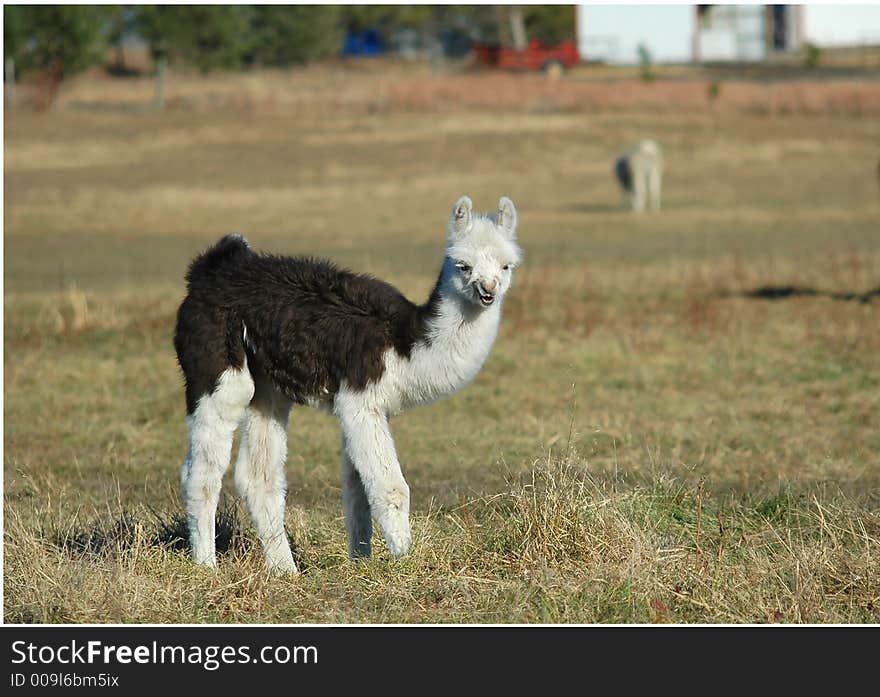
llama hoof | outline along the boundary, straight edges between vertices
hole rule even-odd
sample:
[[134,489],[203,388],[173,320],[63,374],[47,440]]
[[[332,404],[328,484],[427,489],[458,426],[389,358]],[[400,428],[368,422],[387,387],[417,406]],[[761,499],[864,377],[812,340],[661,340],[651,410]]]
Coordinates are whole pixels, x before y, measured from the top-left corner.
[[396,559],[406,555],[410,552],[412,541],[411,535],[407,534],[406,536],[402,536],[394,540],[386,540],[390,552]]
[[266,565],[272,575],[279,576],[290,574],[293,575],[300,573],[293,559],[292,552],[287,548],[275,554],[267,554],[266,561]]
[[371,543],[359,543],[356,547],[349,546],[349,561],[355,561],[368,560],[371,556]]
[[193,560],[196,565],[202,567],[210,569],[217,569],[217,563],[216,558],[212,559],[202,559],[194,558]]
[[201,536],[193,535],[190,541],[190,557],[194,564],[201,567],[216,568],[217,566],[216,547],[212,544],[206,544]]
[[293,561],[288,562],[275,563],[267,563],[267,568],[272,575],[277,577],[289,575],[297,575],[300,573],[297,566]]

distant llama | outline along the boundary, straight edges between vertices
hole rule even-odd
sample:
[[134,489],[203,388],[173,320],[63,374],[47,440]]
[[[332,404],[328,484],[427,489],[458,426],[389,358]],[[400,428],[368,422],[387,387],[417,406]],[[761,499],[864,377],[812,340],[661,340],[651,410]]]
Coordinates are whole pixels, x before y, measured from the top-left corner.
[[621,155],[615,162],[615,174],[622,189],[628,206],[633,212],[643,212],[646,206],[655,211],[660,210],[663,169],[664,163],[661,148],[655,141],[646,139],[639,142],[635,147]]
[[389,418],[411,407],[431,403],[464,387],[475,377],[488,356],[498,330],[504,298],[522,254],[516,242],[517,212],[510,198],[501,197],[496,215],[475,214],[471,199],[464,195],[456,202],[449,220],[445,257],[438,279],[426,304],[415,305],[388,283],[337,268],[326,261],[256,253],[240,235],[227,236],[191,262],[186,278],[189,290],[178,311],[174,344],[185,379],[189,447],[182,469],[182,487],[193,558],[198,565],[215,566],[215,518],[224,472],[229,466],[234,432],[240,423],[243,431],[233,481],[248,507],[271,571],[297,572],[284,526],[286,438],[288,416],[293,403],[309,405],[338,416],[342,431],[342,495],[350,559],[371,556],[372,517],[376,518],[392,555],[405,555],[411,547],[409,487],[402,474],[389,427]]

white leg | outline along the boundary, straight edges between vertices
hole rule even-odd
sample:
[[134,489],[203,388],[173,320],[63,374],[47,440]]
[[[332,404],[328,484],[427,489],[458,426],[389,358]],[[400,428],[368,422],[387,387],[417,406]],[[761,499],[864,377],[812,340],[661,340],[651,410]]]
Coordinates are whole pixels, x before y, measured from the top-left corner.
[[658,167],[653,167],[650,172],[649,181],[650,205],[651,209],[655,211],[660,210],[661,204],[662,170]]
[[644,210],[645,202],[646,186],[645,177],[641,171],[634,172],[633,184],[633,190],[631,196],[631,200],[632,210],[639,213]]
[[297,572],[284,525],[286,485],[285,466],[287,451],[287,426],[290,403],[279,394],[270,392],[257,374],[257,395],[245,413],[242,425],[242,433],[235,473],[235,484],[239,493],[245,501],[264,550],[267,566],[275,573]]
[[349,559],[368,558],[371,554],[372,523],[370,507],[365,489],[360,476],[348,454],[348,446],[343,436],[342,449],[342,470],[343,502],[349,554]]
[[253,395],[253,383],[246,365],[242,370],[227,370],[221,376],[213,393],[201,397],[193,414],[187,417],[189,436],[189,449],[181,473],[182,491],[190,536],[192,556],[197,564],[216,567],[215,542],[215,518],[223,476],[229,464],[234,433],[246,405]]
[[395,450],[387,418],[384,414],[359,401],[357,395],[337,395],[336,411],[340,418],[343,432],[343,441],[348,456],[354,465],[366,494],[373,515],[377,520],[392,554],[397,557],[407,554],[411,546],[411,535],[409,519],[409,488],[402,474]]

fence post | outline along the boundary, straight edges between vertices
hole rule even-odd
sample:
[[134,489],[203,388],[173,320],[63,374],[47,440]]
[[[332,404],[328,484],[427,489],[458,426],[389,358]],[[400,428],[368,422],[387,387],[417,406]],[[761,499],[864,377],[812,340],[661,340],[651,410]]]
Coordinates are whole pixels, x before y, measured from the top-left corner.
[[14,58],[11,56],[7,56],[5,60],[4,69],[4,86],[5,104],[11,104],[14,98],[15,92],[15,69]]
[[164,110],[165,100],[165,82],[167,66],[167,58],[164,53],[157,58],[154,100],[154,107],[158,110]]

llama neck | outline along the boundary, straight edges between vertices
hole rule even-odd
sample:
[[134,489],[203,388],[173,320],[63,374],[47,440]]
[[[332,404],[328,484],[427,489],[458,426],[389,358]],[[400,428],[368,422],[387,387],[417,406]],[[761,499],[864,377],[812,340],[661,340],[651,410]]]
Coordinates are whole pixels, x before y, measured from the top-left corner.
[[467,385],[477,374],[487,358],[496,337],[501,317],[501,298],[488,308],[477,307],[457,293],[451,283],[451,274],[455,272],[452,262],[447,260],[429,301],[420,310],[420,321],[424,323],[422,335],[424,339],[415,345],[408,360],[395,361],[394,381],[400,401],[399,409],[429,403],[450,395]]

